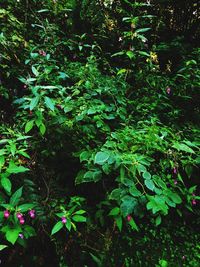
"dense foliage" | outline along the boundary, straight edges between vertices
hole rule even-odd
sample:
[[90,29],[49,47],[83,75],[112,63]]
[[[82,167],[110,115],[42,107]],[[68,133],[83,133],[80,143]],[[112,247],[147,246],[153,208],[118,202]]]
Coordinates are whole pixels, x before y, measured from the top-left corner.
[[[199,8],[199,1],[171,1],[132,1],[124,0],[112,1],[46,0],[39,2],[35,0],[1,0],[0,7],[0,72],[0,131],[0,248],[5,266],[123,266],[198,266],[200,258],[198,226],[200,222],[197,218],[199,214],[200,116],[199,117],[200,87]],[[159,253],[153,256],[141,252],[144,248],[153,254],[154,249],[153,236]],[[184,250],[180,251],[177,244],[178,237],[185,240]],[[46,263],[48,251],[52,251],[52,259]],[[33,254],[31,260],[24,256],[29,251]],[[189,221],[189,216],[196,220],[196,224]],[[170,232],[174,229],[177,235],[172,236]],[[172,226],[176,220],[178,227]],[[20,259],[17,254],[23,256],[24,260]],[[187,240],[193,235],[192,241]],[[134,255],[131,246],[135,251]]]

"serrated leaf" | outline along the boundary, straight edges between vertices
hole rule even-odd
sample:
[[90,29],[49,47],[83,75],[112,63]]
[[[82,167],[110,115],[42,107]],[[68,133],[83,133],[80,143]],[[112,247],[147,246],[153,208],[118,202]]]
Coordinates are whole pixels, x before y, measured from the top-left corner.
[[51,99],[52,98],[50,98],[46,96],[45,99],[45,103],[48,108],[53,111],[54,111],[54,107],[55,105]]
[[25,133],[27,133],[32,129],[34,124],[34,120],[30,120],[32,121],[28,121],[25,126]]
[[60,221],[56,223],[53,228],[51,232],[51,236],[52,235],[56,233],[63,228],[64,224],[63,225],[62,221]]

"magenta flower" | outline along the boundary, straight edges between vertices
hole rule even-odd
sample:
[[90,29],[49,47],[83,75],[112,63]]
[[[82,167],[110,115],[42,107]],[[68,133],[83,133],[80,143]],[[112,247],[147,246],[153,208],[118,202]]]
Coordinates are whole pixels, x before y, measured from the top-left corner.
[[11,213],[7,210],[5,210],[4,213],[4,218],[7,218],[5,219],[9,218],[10,214]]
[[132,219],[131,215],[129,215],[126,217],[128,222],[130,222],[131,218]]
[[34,219],[36,215],[35,214],[35,210],[30,210],[29,212],[29,216],[33,219]]
[[171,88],[169,87],[166,88],[166,93],[169,94],[171,93]]
[[25,222],[24,218],[22,218],[24,217],[20,218],[19,222],[21,223],[19,224],[24,224]]
[[177,174],[177,170],[175,166],[173,169],[173,173],[176,174]]
[[68,220],[64,217],[62,217],[62,222],[64,225],[67,221]]
[[21,233],[20,232],[19,237],[22,239],[24,239],[24,235]]
[[20,220],[22,217],[23,219],[23,214],[19,212],[16,214],[16,217]]
[[192,205],[196,205],[197,204],[195,199],[192,200]]
[[176,180],[174,180],[174,185],[177,185],[178,183],[178,181]]

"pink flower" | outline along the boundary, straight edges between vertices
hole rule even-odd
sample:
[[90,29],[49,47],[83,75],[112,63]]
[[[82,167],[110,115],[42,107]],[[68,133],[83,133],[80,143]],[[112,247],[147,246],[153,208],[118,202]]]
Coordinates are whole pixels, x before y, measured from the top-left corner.
[[16,216],[20,221],[21,217],[22,219],[23,217],[22,213],[19,213],[19,211],[16,215]]
[[22,240],[24,237],[25,236],[21,233],[20,232],[19,236]]
[[178,183],[178,181],[176,180],[174,180],[174,185],[177,185]]
[[169,87],[166,88],[166,93],[169,94],[171,93],[171,88]]
[[24,218],[22,218],[24,217],[20,218],[19,222],[21,223],[19,224],[24,224],[25,222]]
[[62,222],[64,225],[67,221],[68,220],[64,217],[62,217]]
[[129,215],[126,217],[128,222],[130,222],[131,218],[132,219],[131,215]]
[[10,214],[11,213],[7,210],[5,210],[4,213],[4,218],[7,218],[5,219],[9,218]]
[[185,260],[186,258],[185,254],[184,256],[183,254],[182,259]]
[[35,210],[30,210],[29,212],[29,216],[33,219],[35,218]]
[[176,174],[177,174],[177,170],[175,166],[173,169],[173,173]]
[[197,204],[195,199],[192,200],[192,205],[196,205]]

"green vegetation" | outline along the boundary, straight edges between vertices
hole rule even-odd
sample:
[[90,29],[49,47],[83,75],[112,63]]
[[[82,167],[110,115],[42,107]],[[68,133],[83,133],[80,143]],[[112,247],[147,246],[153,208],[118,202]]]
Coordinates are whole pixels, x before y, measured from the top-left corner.
[[183,266],[200,267],[199,203],[200,127],[199,105],[200,101],[200,85],[199,4],[197,0],[167,1],[130,1],[126,0],[112,1],[46,0],[39,2],[35,0],[1,0],[0,11],[0,162],[0,247],[3,266],[58,266],[62,267],[95,266],[123,267],[139,266],[172,267]]

